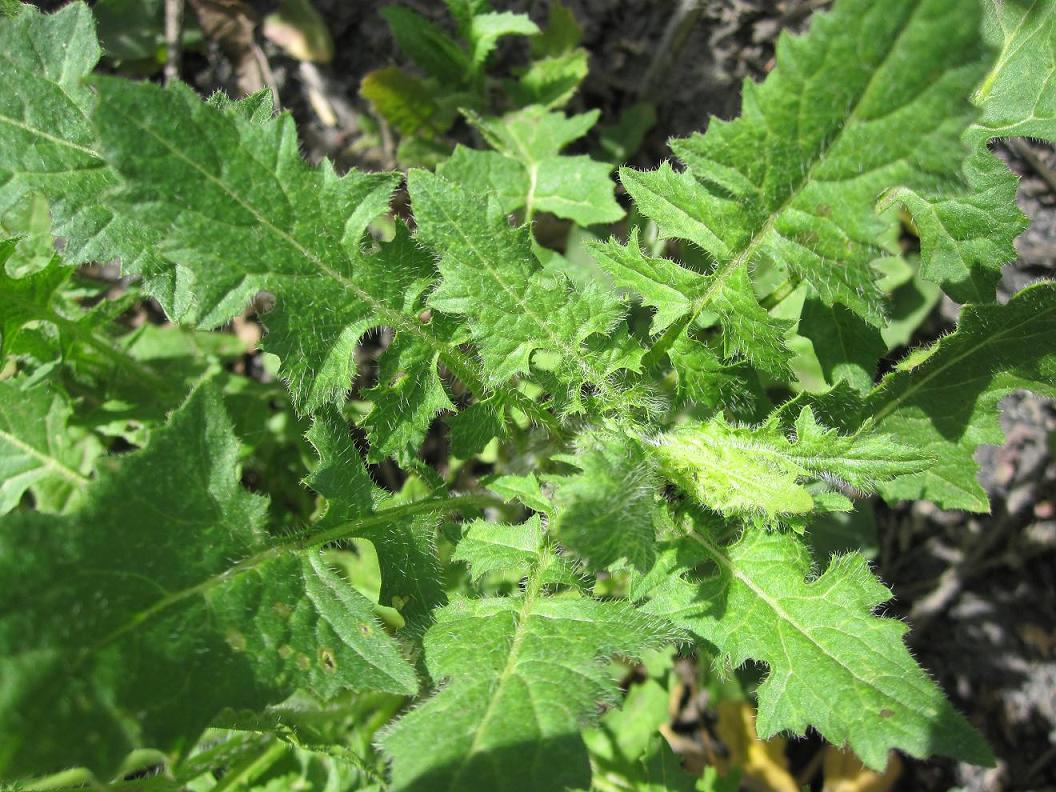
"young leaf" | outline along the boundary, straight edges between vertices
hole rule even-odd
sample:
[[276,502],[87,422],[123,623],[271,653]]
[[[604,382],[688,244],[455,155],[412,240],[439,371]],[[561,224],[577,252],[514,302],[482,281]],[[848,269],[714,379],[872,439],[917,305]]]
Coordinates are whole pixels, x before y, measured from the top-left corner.
[[417,238],[437,252],[442,280],[428,301],[437,309],[465,317],[483,359],[488,380],[496,385],[528,370],[533,352],[540,349],[559,356],[571,382],[603,382],[607,375],[579,353],[581,344],[593,333],[607,333],[622,314],[609,293],[595,287],[579,291],[568,282],[541,269],[531,249],[527,228],[510,228],[495,199],[486,195],[473,198],[458,185],[436,175],[416,170],[408,175],[408,186],[418,225]]
[[613,278],[615,285],[639,296],[642,304],[655,309],[650,330],[654,335],[660,333],[691,310],[693,304],[701,295],[702,282],[698,275],[666,258],[648,256],[640,249],[637,228],[633,229],[626,245],[621,245],[614,239],[590,243],[589,247],[599,266]]
[[613,197],[614,185],[610,177],[612,167],[583,155],[568,156],[558,153],[565,147],[588,132],[597,122],[598,111],[569,117],[534,105],[499,118],[484,118],[470,113],[468,117],[505,162],[490,152],[479,152],[461,147],[457,150],[455,162],[444,164],[438,172],[470,189],[484,189],[489,186],[508,199],[503,201],[504,211],[511,212],[523,207],[526,219],[530,220],[540,210],[582,225],[616,222],[625,214]]
[[[793,535],[747,528],[739,542],[723,547],[699,526],[689,535],[693,545],[664,551],[654,572],[637,583],[634,596],[651,598],[642,609],[665,616],[718,647],[735,667],[753,659],[769,666],[767,678],[758,689],[758,731],[763,740],[783,731],[802,734],[811,726],[833,745],[848,745],[867,765],[879,771],[886,765],[890,749],[899,749],[918,757],[939,754],[981,764],[992,764],[993,758],[983,738],[958,714],[911,656],[902,639],[908,627],[898,620],[874,616],[872,611],[892,595],[872,574],[860,554],[835,557],[817,580],[804,580],[810,569],[809,553]],[[714,563],[717,572],[695,584],[684,576],[705,559]]]
[[548,477],[556,486],[554,497],[556,516],[553,529],[558,539],[586,560],[592,569],[601,569],[623,558],[641,570],[652,566],[656,537],[655,525],[659,512],[657,497],[660,482],[652,465],[639,445],[627,443],[625,437],[600,435],[580,437],[574,462],[581,470],[575,474]]
[[[493,789],[497,790],[586,788],[590,783],[589,760],[578,727],[596,711],[597,701],[612,697],[615,689],[601,660],[617,653],[634,656],[672,636],[664,622],[641,616],[626,603],[568,596],[548,598],[542,588],[549,566],[559,563],[549,550],[541,550],[520,597],[460,599],[438,611],[436,623],[425,636],[426,665],[433,681],[444,686],[422,705],[406,713],[382,736],[381,745],[392,758],[392,789],[401,790]],[[490,570],[495,554],[480,547],[483,537],[476,536],[476,547],[465,553],[472,561],[482,560]],[[506,526],[488,544],[508,544]]]
[[[935,196],[962,189],[962,164],[968,152],[959,139],[974,115],[966,98],[986,67],[977,7],[954,0],[903,0],[881,3],[870,0],[843,0],[830,13],[816,15],[806,36],[780,39],[776,67],[763,84],[745,83],[741,117],[732,122],[713,121],[706,132],[671,144],[688,169],[678,173],[666,165],[651,173],[621,169],[621,179],[642,212],[655,221],[664,235],[687,239],[702,248],[715,262],[685,320],[685,325],[721,295],[732,278],[761,267],[778,267],[795,280],[807,281],[825,305],[841,304],[875,326],[882,323],[883,305],[871,264],[897,228],[897,217],[874,213],[875,199],[887,187],[902,186]],[[956,294],[995,284],[999,272],[991,267],[943,285]],[[720,317],[726,330],[731,317],[756,304],[752,289],[741,284],[729,315]],[[754,340],[748,331],[729,350],[751,354]],[[771,332],[764,335],[772,350],[780,340]],[[660,344],[665,351],[677,336],[669,334]]]
[[704,424],[682,426],[662,435],[656,443],[645,446],[659,462],[665,474],[701,504],[720,513],[734,515],[761,514],[771,521],[781,514],[803,514],[814,510],[816,499],[801,482],[808,477],[841,481],[860,490],[874,491],[882,482],[925,470],[936,461],[933,457],[891,437],[867,430],[848,437],[818,425],[809,407],[803,409],[795,423],[795,440],[787,439],[774,420],[757,427],[730,426],[719,416]]
[[414,11],[398,5],[387,5],[380,12],[387,22],[400,51],[404,53],[429,76],[437,78],[443,83],[457,85],[468,77],[470,68],[470,59],[459,45],[435,25]]
[[540,547],[543,536],[543,530],[539,514],[534,514],[524,523],[513,525],[499,524],[480,519],[473,521],[464,527],[462,536],[456,548],[452,559],[468,563],[472,580],[477,581],[494,572],[525,571],[537,564],[541,558]]
[[262,531],[267,500],[240,488],[237,467],[238,444],[217,395],[202,387],[156,432],[147,449],[113,460],[87,490],[83,509],[66,516],[16,512],[0,522],[0,566],[5,583],[0,630],[0,662],[6,690],[0,708],[0,776],[17,777],[82,765],[108,776],[133,747],[154,747],[173,754],[186,753],[209,722],[223,707],[257,709],[280,701],[297,689],[308,689],[325,698],[350,687],[412,694],[417,686],[414,672],[373,617],[373,605],[323,565],[317,555],[286,552]]
[[527,15],[508,12],[488,12],[474,15],[470,23],[467,36],[471,50],[471,61],[474,69],[479,70],[497,45],[500,38],[511,35],[531,36],[540,33],[539,29]]

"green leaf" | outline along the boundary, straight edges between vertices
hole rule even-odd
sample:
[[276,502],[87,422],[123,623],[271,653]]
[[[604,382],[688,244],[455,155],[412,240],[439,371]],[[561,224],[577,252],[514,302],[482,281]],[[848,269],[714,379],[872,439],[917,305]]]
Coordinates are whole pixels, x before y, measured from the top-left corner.
[[922,446],[865,429],[849,437],[818,425],[810,408],[804,408],[795,422],[795,439],[788,439],[774,420],[757,427],[732,426],[719,416],[704,424],[681,426],[662,435],[656,443],[644,446],[658,461],[664,473],[702,505],[723,514],[748,516],[759,513],[771,522],[779,515],[806,514],[815,508],[816,497],[801,483],[808,478],[837,480],[863,491],[874,491],[882,482],[925,470],[936,461],[931,455],[915,449]]
[[444,0],[449,12],[456,22],[459,33],[463,38],[468,38],[471,25],[474,17],[481,14],[486,14],[492,11],[490,0]]
[[673,369],[677,376],[677,389],[680,396],[699,407],[715,410],[724,409],[740,420],[760,420],[763,416],[757,414],[765,400],[755,374],[745,363],[731,365],[723,362],[720,356],[712,347],[683,335],[675,341],[668,354]]
[[655,334],[662,332],[674,322],[690,311],[694,301],[701,296],[702,282],[698,275],[665,258],[648,256],[640,248],[637,229],[633,229],[626,245],[621,245],[612,237],[606,242],[594,242],[587,245],[600,267],[611,276],[618,287],[627,290],[640,297],[642,304],[655,309],[650,331]]
[[468,77],[471,63],[469,57],[461,47],[435,25],[411,9],[396,5],[387,5],[380,12],[388,24],[399,50],[406,55],[430,77],[434,77],[444,84],[459,85]]
[[404,137],[420,134],[430,138],[441,134],[449,128],[454,118],[453,114],[444,114],[435,101],[433,92],[425,82],[396,67],[390,67],[371,71],[365,75],[360,86],[360,94],[370,102],[375,110]]
[[[959,140],[975,116],[967,98],[986,67],[985,49],[979,35],[980,18],[976,6],[953,0],[841,0],[830,13],[813,16],[809,33],[797,38],[783,36],[777,48],[776,67],[762,84],[745,83],[741,117],[731,122],[713,121],[707,131],[671,144],[687,170],[678,173],[666,164],[653,173],[621,169],[621,179],[643,214],[655,221],[663,235],[685,239],[702,248],[715,263],[711,272],[702,276],[703,296],[694,303],[685,324],[724,293],[724,284],[739,275],[738,300],[720,320],[724,325],[756,303],[746,273],[776,269],[795,280],[806,281],[825,305],[841,304],[875,326],[881,326],[885,312],[871,262],[886,251],[892,252],[899,219],[891,213],[877,215],[873,207],[880,192],[897,186],[936,198],[963,191],[962,167],[969,151]],[[999,264],[977,261],[963,280],[942,283],[956,295],[997,281]],[[766,332],[767,351],[755,363],[776,374],[777,338]],[[752,350],[752,336],[741,329],[740,340],[726,347],[741,353]],[[664,350],[674,341],[673,335],[662,342]]]
[[512,35],[528,36],[537,35],[540,31],[527,15],[510,12],[488,12],[474,15],[470,23],[467,37],[471,46],[473,68],[479,70],[497,45],[500,38]]
[[586,560],[591,569],[602,569],[622,559],[643,570],[652,566],[656,537],[655,523],[659,512],[657,500],[659,480],[653,467],[639,445],[626,442],[626,437],[599,435],[579,437],[578,448],[573,462],[581,469],[575,474],[548,477],[556,486],[554,497],[556,516],[553,529],[558,539]]
[[519,162],[495,151],[484,151],[467,148],[459,143],[450,157],[436,167],[436,173],[468,190],[495,194],[503,213],[511,214],[524,206],[530,186],[528,173]]
[[1021,136],[1054,140],[1056,133],[1056,7],[1048,0],[1005,2],[987,0],[983,4],[985,11],[985,29],[987,38],[1000,48],[1000,54],[975,95],[975,100],[982,110],[975,132],[978,138]]
[[987,150],[987,143],[994,138],[1025,136],[1056,142],[1056,101],[1052,99],[1056,61],[1056,7],[1050,2],[1000,2],[985,0],[985,36],[999,51],[999,56],[973,98],[982,114],[967,130],[964,137],[976,150],[966,167],[967,190],[944,199],[928,198],[908,189],[893,189],[881,202],[881,206],[898,203],[910,213],[921,237],[924,276],[939,282],[963,280],[977,272],[986,272],[975,291],[965,288],[950,295],[963,301],[991,302],[993,297],[994,272],[1017,257],[1013,241],[1029,224],[1014,202],[1019,181],[1001,160]]
[[652,450],[666,476],[701,504],[721,513],[750,515],[758,512],[772,521],[778,514],[799,514],[811,512],[815,501],[798,480],[808,472],[790,453],[791,443],[779,431],[767,426],[756,428],[730,426],[720,417],[706,423],[677,428],[663,435]]
[[528,508],[541,513],[550,514],[553,509],[552,503],[542,495],[539,482],[534,473],[530,473],[526,475],[504,475],[487,481],[486,487],[507,500],[518,500]]
[[[889,500],[927,499],[944,508],[988,512],[989,498],[976,480],[978,467],[972,456],[981,444],[1002,444],[1004,437],[997,418],[1000,399],[1021,387],[1044,396],[1056,396],[1056,283],[1040,283],[1018,292],[1006,305],[967,306],[962,312],[958,330],[920,353],[910,355],[869,394],[856,412],[837,411],[845,420],[854,415],[897,440],[930,451],[937,461],[920,475],[904,476],[882,486],[880,492]],[[835,412],[824,408],[824,415]]]
[[576,49],[570,51],[536,60],[514,81],[507,82],[507,89],[514,100],[522,106],[539,105],[552,109],[566,105],[571,99],[589,72],[589,56],[585,49]]
[[46,386],[23,390],[18,380],[0,381],[0,515],[16,508],[27,489],[33,496],[36,509],[43,512],[59,512],[68,510],[78,504],[89,482],[94,460],[101,451],[99,443],[88,434],[69,425],[72,411],[64,398]]
[[554,2],[549,4],[547,22],[540,35],[534,38],[531,43],[532,54],[536,56],[554,56],[574,50],[580,44],[582,37],[582,31],[571,9],[561,2]]
[[481,402],[476,402],[458,413],[447,418],[447,422],[450,428],[450,440],[451,454],[458,459],[467,459],[482,452],[493,438],[502,438],[505,434],[505,412],[500,401],[492,399]]
[[[757,691],[759,707],[757,729],[764,740],[784,730],[801,736],[811,726],[833,745],[848,745],[865,764],[879,771],[885,767],[890,749],[899,749],[917,757],[939,754],[981,764],[994,763],[984,739],[956,712],[923,669],[916,664],[902,640],[907,626],[898,620],[875,616],[873,611],[892,595],[874,576],[860,554],[836,556],[818,579],[809,579],[810,555],[795,536],[747,528],[739,541],[726,548],[699,525],[689,536],[693,544],[665,551],[652,574],[637,583],[634,596],[651,598],[642,609],[664,615],[717,647],[735,668],[750,660],[766,663],[770,671]],[[715,573],[696,582],[689,571],[706,560],[714,564]]]
[[441,256],[437,265],[443,280],[429,298],[430,304],[441,311],[464,316],[481,355],[488,381],[497,384],[528,371],[533,352],[542,349],[561,359],[570,381],[604,382],[606,376],[578,352],[583,341],[593,333],[607,333],[620,317],[620,310],[608,293],[598,287],[579,291],[566,281],[541,269],[533,253],[526,228],[510,228],[496,198],[473,199],[462,187],[430,173],[415,170],[408,175],[408,187],[418,226],[417,238]]
[[[398,609],[412,632],[422,631],[429,622],[432,609],[445,601],[435,544],[436,518],[425,516],[392,521],[378,521],[345,535],[369,540],[375,547],[381,572],[380,604]],[[390,500],[391,496],[375,485],[366,470],[344,422],[335,415],[326,412],[315,420],[307,437],[319,456],[319,464],[305,482],[327,500],[325,514],[314,527],[318,531],[333,530],[373,514]]]
[[471,578],[476,582],[492,573],[513,570],[526,570],[538,563],[541,557],[540,546],[543,536],[543,530],[539,515],[535,514],[523,523],[514,525],[492,523],[479,518],[464,527],[462,537],[456,547],[453,559],[469,564]]
[[[437,612],[437,622],[425,636],[425,659],[430,676],[441,688],[424,703],[406,713],[381,738],[381,746],[392,758],[392,786],[393,790],[490,789],[497,790],[586,788],[590,783],[589,761],[578,727],[596,712],[598,700],[611,700],[617,691],[602,661],[616,653],[634,657],[673,635],[663,621],[641,616],[626,602],[546,596],[541,587],[550,565],[560,563],[549,551],[543,550],[521,596],[501,598],[459,599]],[[468,555],[487,564],[496,557],[481,548],[482,535]],[[508,544],[509,526],[502,526],[490,544]]]
[[5,692],[0,707],[0,775],[11,777],[52,772],[70,766],[86,766],[106,777],[132,748],[153,747],[177,755],[185,753],[221,708],[257,709],[282,700],[300,687],[325,698],[350,688],[413,693],[417,687],[414,672],[373,617],[373,605],[324,566],[317,555],[288,552],[262,531],[267,499],[245,491],[238,483],[237,443],[217,395],[202,388],[153,437],[145,450],[111,460],[88,490],[84,507],[72,515],[12,514],[0,523],[0,564],[5,582],[0,637]]
[[69,279],[72,269],[60,266],[56,256],[43,270],[20,277],[10,277],[7,267],[16,249],[16,240],[0,241],[0,358],[16,353],[18,338],[28,323],[59,319],[53,307],[58,290]]
[[[309,413],[342,401],[355,373],[354,350],[361,336],[377,326],[391,327],[401,339],[393,351],[418,363],[413,397],[398,417],[411,425],[401,430],[408,443],[424,431],[423,421],[440,403],[434,358],[478,395],[487,391],[472,359],[422,319],[420,298],[435,274],[429,256],[419,251],[399,224],[395,239],[371,254],[361,246],[369,222],[386,210],[397,175],[353,172],[338,177],[328,162],[311,169],[300,159],[293,120],[288,116],[252,120],[233,106],[216,107],[205,104],[179,83],[163,90],[149,84],[99,78],[97,120],[108,158],[123,179],[122,190],[110,200],[126,214],[157,233],[156,252],[183,283],[193,309],[180,319],[211,328],[238,314],[254,294],[263,289],[276,297],[276,306],[264,319],[268,334],[263,345],[281,358],[280,375],[287,381],[296,408]],[[513,393],[511,401],[521,406],[526,400]]]
[[[0,92],[0,217],[31,192],[43,196],[51,206],[55,235],[67,240],[63,254],[71,264],[108,260],[120,255],[125,272],[154,272],[151,237],[131,219],[111,210],[99,198],[118,181],[100,154],[90,119],[95,96],[84,80],[100,58],[92,12],[82,3],[71,3],[46,16],[31,5],[19,5],[17,14],[0,20],[0,84],[18,89]],[[168,306],[173,301],[175,284],[156,282],[158,298]]]
[[[534,105],[498,118],[483,118],[471,113],[467,117],[481,132],[490,145],[504,157],[521,166],[507,176],[508,166],[503,166],[502,178],[489,174],[488,181],[499,186],[499,194],[518,195],[520,199],[504,203],[508,212],[524,207],[526,219],[531,219],[537,211],[545,211],[582,225],[616,222],[625,214],[613,197],[614,185],[610,177],[612,167],[583,155],[567,156],[559,153],[563,148],[584,135],[596,124],[598,111],[572,116],[548,111],[542,106]],[[471,149],[462,153],[464,160],[476,157]],[[473,170],[486,172],[484,164],[473,166]],[[476,187],[482,182],[476,181],[465,186]],[[466,166],[461,167],[462,174],[468,170]],[[492,156],[487,162],[495,162]]]
[[812,298],[805,302],[800,319],[798,332],[811,340],[814,351],[827,381],[831,386],[844,380],[859,391],[867,391],[873,386],[878,362],[888,349],[878,330],[842,306],[827,306],[820,300]]

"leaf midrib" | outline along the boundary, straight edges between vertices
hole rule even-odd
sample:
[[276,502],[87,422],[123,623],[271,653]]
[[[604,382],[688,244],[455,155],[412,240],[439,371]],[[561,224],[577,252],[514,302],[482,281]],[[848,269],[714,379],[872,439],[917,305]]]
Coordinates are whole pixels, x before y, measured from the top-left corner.
[[89,483],[89,479],[53,457],[40,451],[4,429],[0,429],[0,440],[16,448],[39,462],[45,467],[54,471],[70,482],[83,487]]
[[[489,389],[485,382],[473,373],[475,365],[470,358],[425,331],[420,323],[415,322],[384,305],[302,245],[296,238],[269,220],[267,216],[252,204],[245,201],[222,180],[210,173],[151,129],[126,113],[117,111],[132,125],[149,135],[176,158],[187,165],[216,186],[232,200],[248,212],[263,226],[281,238],[307,261],[370,307],[392,328],[415,336],[434,349],[448,367],[471,390],[483,399]],[[541,423],[552,425],[553,421],[548,413],[523,397],[519,392],[503,389],[503,393],[509,396],[512,402]]]
[[[810,631],[802,625],[765,591],[739,569],[725,552],[694,529],[687,534],[704,547],[706,552],[733,577],[748,588],[757,599],[773,611],[776,616],[791,627],[819,652],[857,682],[875,692],[885,699],[905,706],[905,703],[861,676],[851,667],[834,655],[811,635]],[[928,715],[933,716],[935,713],[929,711]]]
[[844,123],[817,153],[798,184],[769,215],[743,249],[726,263],[721,265],[707,277],[708,283],[695,302],[687,319],[669,341],[666,333],[659,343],[670,346],[685,327],[691,326],[736,270],[749,264],[772,230],[782,214],[812,181],[818,168],[826,161],[827,154],[839,142],[846,131],[855,121],[863,100],[869,95],[877,78],[905,35],[920,7],[918,0],[898,33],[891,41],[890,45],[851,107]]
[[[892,414],[899,406],[935,378],[968,357],[976,354],[982,349],[999,341],[1028,324],[1038,321],[1049,314],[1056,313],[1056,302],[1049,307],[1033,313],[1022,321],[998,331],[989,336],[976,346],[972,346],[943,364],[936,367],[923,376],[919,377],[897,397],[886,403],[884,407],[872,414],[872,420],[877,425]],[[883,382],[871,395],[879,397],[883,395]],[[939,354],[942,349],[938,349],[932,354]],[[888,376],[895,377],[898,372]],[[1046,288],[1042,285],[1036,288]]]

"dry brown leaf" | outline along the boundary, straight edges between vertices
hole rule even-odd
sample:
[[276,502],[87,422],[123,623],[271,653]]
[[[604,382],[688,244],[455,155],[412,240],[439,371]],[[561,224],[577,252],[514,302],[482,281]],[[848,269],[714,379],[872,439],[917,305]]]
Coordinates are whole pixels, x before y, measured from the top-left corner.
[[828,745],[825,750],[824,763],[824,781],[823,792],[890,792],[902,772],[902,762],[893,752],[883,773],[878,773],[865,767],[853,753]]
[[236,77],[237,91],[240,96],[247,96],[258,92],[266,87],[271,89],[276,106],[278,106],[278,97],[267,60],[255,39],[255,30],[258,20],[252,9],[243,0],[189,0],[198,18],[199,25],[205,37],[216,42],[226,58],[230,61]]
[[728,701],[720,702],[717,709],[718,718],[715,732],[727,747],[729,754],[718,768],[724,774],[738,767],[742,774],[742,783],[747,789],[770,792],[799,792],[799,787],[788,770],[788,763],[785,754],[785,739],[777,737],[762,742],[756,733],[754,709],[745,701]]

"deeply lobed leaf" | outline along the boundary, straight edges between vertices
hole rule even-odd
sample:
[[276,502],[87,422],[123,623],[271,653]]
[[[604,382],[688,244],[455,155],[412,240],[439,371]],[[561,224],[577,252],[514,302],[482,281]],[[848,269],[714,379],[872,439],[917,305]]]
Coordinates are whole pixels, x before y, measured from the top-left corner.
[[[759,703],[758,731],[763,740],[783,730],[802,735],[811,726],[834,746],[848,745],[866,765],[881,771],[893,747],[915,756],[944,755],[986,765],[994,760],[984,740],[947,701],[941,691],[913,660],[902,639],[908,627],[899,621],[872,614],[891,594],[872,574],[863,558],[856,554],[833,558],[820,578],[805,581],[810,565],[808,552],[793,535],[748,528],[735,544],[723,548],[702,524],[690,530],[691,543],[664,551],[654,571],[636,585],[635,596],[651,597],[643,609],[666,616],[717,647],[735,667],[751,660],[766,662],[770,671],[757,692]],[[706,559],[714,564],[715,573],[696,582],[689,571]]]
[[0,775],[13,777],[54,772],[70,766],[86,766],[107,777],[133,747],[154,747],[178,756],[188,751],[211,720],[225,707],[256,709],[280,701],[301,687],[326,698],[351,687],[413,694],[417,686],[414,672],[374,618],[372,604],[325,566],[317,555],[286,552],[262,531],[267,500],[244,490],[238,483],[237,443],[218,396],[203,387],[154,435],[148,448],[110,463],[86,490],[84,507],[71,514],[15,513],[0,520],[0,565],[5,582],[0,629],[4,693],[0,706]]

